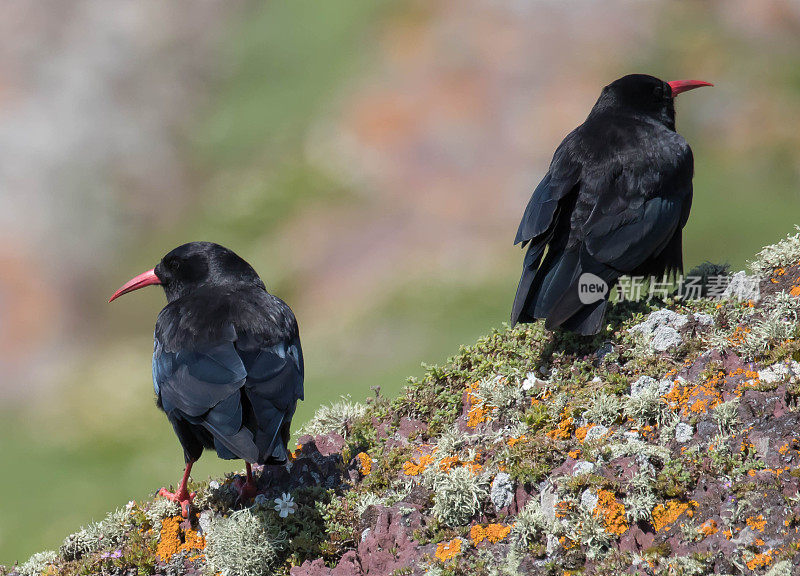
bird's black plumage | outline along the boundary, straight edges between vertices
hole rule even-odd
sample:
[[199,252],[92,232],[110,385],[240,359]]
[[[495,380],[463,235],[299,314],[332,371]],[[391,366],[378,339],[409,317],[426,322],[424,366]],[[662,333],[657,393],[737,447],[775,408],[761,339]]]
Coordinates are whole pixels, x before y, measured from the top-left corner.
[[287,460],[291,420],[298,400],[303,398],[304,365],[297,322],[290,308],[280,299],[268,293],[263,282],[249,264],[227,248],[209,242],[192,242],[172,250],[154,268],[136,276],[114,293],[109,302],[124,294],[154,284],[162,284],[168,303],[158,316],[154,334],[153,379],[158,406],[166,413],[183,448],[186,465],[176,492],[160,489],[159,495],[180,503],[184,517],[188,517],[189,507],[194,495],[187,489],[192,466],[206,448],[213,448],[221,458],[246,460],[246,481],[236,483],[242,500],[254,497],[258,489],[252,475],[251,463],[281,463]]
[[159,407],[164,410],[182,444],[187,463],[198,460],[204,448],[214,448],[221,458],[245,460],[252,463],[282,462],[286,460],[290,425],[298,399],[303,399],[304,367],[297,322],[290,308],[280,299],[268,293],[263,283],[251,266],[230,250],[212,243],[194,242],[177,248],[166,255],[154,270],[167,295],[168,303],[158,316],[154,333],[153,379]]
[[545,318],[547,329],[560,327],[583,334],[594,334],[600,330],[609,296],[585,305],[579,296],[579,286],[583,274],[593,274],[606,282],[610,292],[621,275],[659,276],[682,271],[682,230],[688,218],[692,199],[693,158],[691,148],[675,130],[674,94],[670,84],[647,75],[628,75],[606,86],[586,121],[566,137],[556,150],[548,171],[532,195],[519,227],[515,242],[527,247],[523,270],[512,309],[511,324]]

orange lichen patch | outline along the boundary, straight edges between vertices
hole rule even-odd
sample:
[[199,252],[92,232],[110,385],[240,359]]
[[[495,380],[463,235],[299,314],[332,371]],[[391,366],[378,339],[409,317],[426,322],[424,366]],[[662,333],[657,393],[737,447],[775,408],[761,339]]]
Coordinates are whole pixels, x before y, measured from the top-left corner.
[[524,435],[517,437],[512,437],[507,440],[507,444],[509,447],[513,447],[518,443],[527,441],[527,437]]
[[460,461],[457,456],[449,456],[442,459],[439,464],[439,468],[443,471],[448,472],[453,468],[451,467],[458,465]]
[[562,418],[556,429],[547,432],[548,436],[554,439],[566,440],[570,438],[573,425],[573,419],[569,417],[566,407],[562,412],[561,418]]
[[[778,478],[784,473],[791,469],[791,466],[785,466],[787,467],[773,469],[769,468],[766,468],[760,471],[764,473],[775,474],[776,478]],[[748,474],[752,477],[756,476],[756,470],[748,470]]]
[[473,525],[470,530],[470,537],[476,546],[481,542],[487,537],[486,530],[480,525]]
[[505,526],[501,524],[497,523],[492,523],[487,525],[486,530],[485,530],[487,539],[492,542],[496,543],[502,540],[507,537],[511,530],[511,526]]
[[691,412],[696,413],[702,413],[706,412],[708,404],[708,399],[697,399],[690,407]]
[[763,568],[769,566],[772,562],[772,551],[768,551],[770,552],[755,554],[754,556],[750,561],[746,562],[747,567],[751,570],[755,570],[757,568]]
[[719,530],[718,526],[715,520],[710,519],[698,528],[698,532],[702,534],[705,537],[716,534]]
[[468,421],[467,423],[469,427],[475,427],[479,424],[489,420],[489,415],[493,407],[487,405],[480,400],[475,394],[480,383],[476,382],[467,386],[467,399],[470,405],[470,408],[467,415]]
[[588,432],[591,428],[595,426],[595,424],[588,424],[577,429],[575,433],[575,437],[582,443],[583,443]]
[[617,535],[622,535],[628,528],[626,518],[624,505],[616,499],[614,493],[608,490],[599,490],[597,494],[598,500],[594,510],[593,515],[603,521],[606,529],[610,533]]
[[727,540],[731,540],[732,536],[732,531],[730,528],[724,531],[723,530],[723,534]]
[[680,502],[675,500],[671,500],[663,504],[658,505],[652,510],[653,523],[654,529],[658,532],[664,529],[668,530],[670,525],[676,521],[681,515],[689,509],[690,504]]
[[740,326],[737,326],[731,335],[726,339],[730,344],[735,346],[741,344],[747,336],[751,329]]
[[185,539],[184,543],[181,547],[180,551],[201,550],[205,548],[205,537],[200,535],[196,530],[188,529],[185,533]]
[[800,296],[800,285],[799,285],[791,288],[789,293],[793,296]]
[[781,455],[785,455],[788,451],[790,449],[788,443],[784,443],[778,450]]
[[503,524],[495,523],[489,523],[485,528],[480,525],[475,525],[470,528],[470,536],[476,546],[485,539],[488,539],[490,542],[495,543],[499,542],[508,536],[511,530],[511,526],[504,526]]
[[476,475],[482,470],[483,466],[480,464],[473,461],[474,462],[465,463],[464,466],[465,467],[469,470],[471,474]]
[[406,461],[403,465],[403,471],[405,475],[412,476],[416,476],[422,473],[433,461],[433,455],[421,455],[416,463],[412,460]]
[[568,456],[573,459],[577,459],[580,455],[581,454],[581,450],[580,449],[576,449],[569,452],[568,451]]
[[580,544],[564,536],[559,537],[559,542],[565,550],[569,550],[577,547]]
[[751,516],[746,519],[747,526],[754,530],[761,532],[763,532],[766,525],[766,521],[760,513],[758,516]]
[[462,542],[461,538],[456,538],[448,542],[442,542],[437,545],[435,556],[439,561],[445,562],[455,557],[461,552]]
[[371,459],[365,452],[360,452],[357,456],[360,462],[361,472],[365,477],[371,473],[372,463]]
[[702,413],[714,408],[723,401],[721,387],[726,376],[722,371],[703,383],[694,385],[689,384],[683,385],[676,383],[670,391],[662,397],[673,411],[677,411],[687,416]]
[[763,546],[765,545],[765,541],[759,538],[758,538],[754,540],[755,544],[759,546]]
[[173,555],[186,551],[203,550],[205,547],[205,538],[192,529],[182,530],[181,525],[183,518],[179,516],[163,519],[159,539],[156,551],[156,555],[164,561],[168,561]]
[[572,506],[568,501],[560,501],[555,504],[555,516],[558,518],[564,518],[568,516],[571,510]]

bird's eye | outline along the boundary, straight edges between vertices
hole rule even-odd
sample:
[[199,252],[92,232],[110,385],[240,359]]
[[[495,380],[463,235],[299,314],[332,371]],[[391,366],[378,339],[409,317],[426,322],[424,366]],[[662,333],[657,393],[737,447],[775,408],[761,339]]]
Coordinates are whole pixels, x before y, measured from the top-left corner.
[[178,259],[174,259],[170,261],[168,265],[171,270],[173,271],[177,271],[180,267],[180,262]]
[[662,99],[664,96],[664,90],[663,86],[659,85],[659,86],[654,87],[653,94],[656,99]]

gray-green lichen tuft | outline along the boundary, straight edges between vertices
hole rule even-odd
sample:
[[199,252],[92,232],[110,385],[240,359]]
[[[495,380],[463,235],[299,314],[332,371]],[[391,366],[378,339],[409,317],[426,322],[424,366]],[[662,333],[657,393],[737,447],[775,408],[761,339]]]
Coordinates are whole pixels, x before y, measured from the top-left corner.
[[228,517],[217,518],[213,519],[206,537],[206,553],[208,569],[213,573],[219,572],[231,576],[266,576],[272,573],[278,553],[285,543],[285,537],[276,526],[271,523],[266,516],[246,508],[233,513]]

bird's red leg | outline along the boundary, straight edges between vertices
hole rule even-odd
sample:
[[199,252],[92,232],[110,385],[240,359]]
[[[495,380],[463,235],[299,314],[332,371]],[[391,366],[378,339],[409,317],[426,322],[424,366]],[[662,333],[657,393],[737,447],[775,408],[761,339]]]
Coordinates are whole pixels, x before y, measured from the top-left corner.
[[174,492],[170,492],[162,487],[158,494],[163,497],[178,503],[181,505],[182,514],[184,518],[188,518],[189,505],[196,494],[195,492],[189,493],[187,486],[191,471],[194,461],[189,461],[186,465],[184,473],[179,486],[178,490]]
[[238,489],[241,501],[250,500],[256,496],[257,492],[257,486],[252,475],[252,468],[250,463],[246,461],[246,482],[242,483],[240,480],[236,488]]

